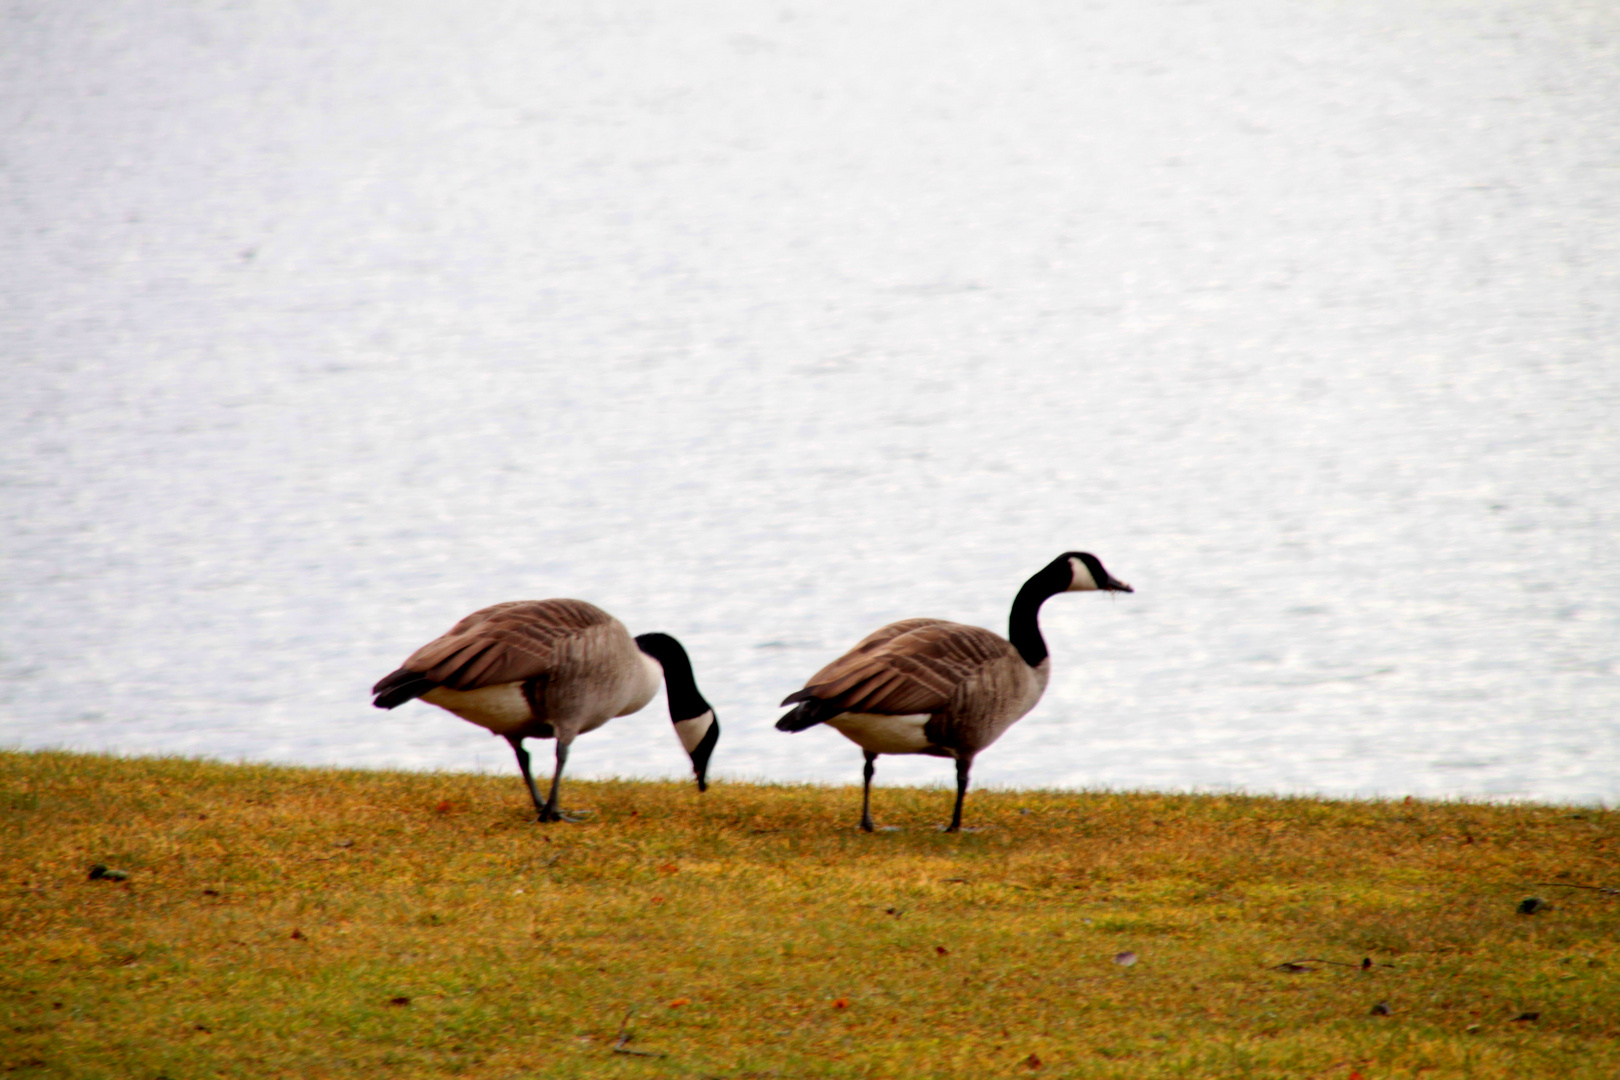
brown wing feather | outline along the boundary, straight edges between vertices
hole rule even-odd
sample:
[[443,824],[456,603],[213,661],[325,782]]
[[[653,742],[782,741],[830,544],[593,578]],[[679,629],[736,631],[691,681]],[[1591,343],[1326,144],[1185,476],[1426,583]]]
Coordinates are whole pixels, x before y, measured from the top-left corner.
[[595,606],[579,600],[558,599],[541,601],[506,602],[481,609],[458,622],[448,633],[421,647],[407,659],[402,669],[419,673],[439,684],[461,691],[540,677],[551,672],[558,662],[566,659],[579,639],[613,622],[612,617]]
[[896,715],[945,710],[959,686],[985,666],[1017,655],[1010,643],[987,629],[933,619],[914,619],[884,627],[818,673],[794,698],[801,700],[813,698],[839,706],[841,710]]
[[958,626],[963,625],[936,618],[910,618],[888,624],[865,637],[837,661],[832,662],[836,665],[851,656],[873,652],[900,635],[928,626]]
[[865,637],[847,652],[827,665],[808,680],[805,687],[784,699],[783,705],[806,700],[813,697],[825,699],[834,697],[867,678],[877,670],[868,663],[872,654],[898,636],[923,627],[937,625],[953,626],[958,625],[944,620],[930,618],[911,618],[888,624]]

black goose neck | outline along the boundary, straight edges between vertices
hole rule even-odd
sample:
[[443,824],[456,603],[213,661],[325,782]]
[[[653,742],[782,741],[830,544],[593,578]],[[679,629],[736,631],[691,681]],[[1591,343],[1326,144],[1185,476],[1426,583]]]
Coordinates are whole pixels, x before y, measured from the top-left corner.
[[658,662],[663,669],[671,718],[675,723],[694,718],[712,710],[710,705],[703,697],[697,687],[688,654],[674,637],[662,633],[649,633],[635,637],[637,648]]
[[1059,559],[1038,572],[1024,583],[1014,600],[1010,614],[1008,639],[1029,667],[1036,667],[1047,658],[1049,654],[1039,626],[1038,616],[1042,604],[1051,596],[1066,590],[1072,581],[1072,573],[1065,559]]

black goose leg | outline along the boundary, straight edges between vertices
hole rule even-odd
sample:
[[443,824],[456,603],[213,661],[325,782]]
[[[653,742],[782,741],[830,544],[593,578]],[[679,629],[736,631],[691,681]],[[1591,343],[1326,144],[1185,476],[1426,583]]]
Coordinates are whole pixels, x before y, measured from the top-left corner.
[[556,745],[556,764],[551,787],[545,805],[541,807],[539,821],[544,822],[560,821],[573,822],[583,820],[581,815],[567,814],[557,808],[562,774],[568,757],[569,743],[558,737]]
[[863,751],[865,760],[863,772],[864,779],[863,796],[863,806],[860,826],[862,830],[869,833],[874,832],[874,825],[870,812],[870,789],[875,770],[875,761],[877,754],[871,751]]
[[507,735],[507,739],[514,751],[524,780],[527,786],[534,805],[540,816],[538,820],[542,821],[547,820],[545,816],[545,808],[531,774],[529,754],[522,745],[522,736]]
[[961,828],[962,811],[969,780],[969,774],[972,763],[972,757],[959,757],[956,762],[957,784],[957,792],[952,820],[944,830],[946,832],[959,832]]

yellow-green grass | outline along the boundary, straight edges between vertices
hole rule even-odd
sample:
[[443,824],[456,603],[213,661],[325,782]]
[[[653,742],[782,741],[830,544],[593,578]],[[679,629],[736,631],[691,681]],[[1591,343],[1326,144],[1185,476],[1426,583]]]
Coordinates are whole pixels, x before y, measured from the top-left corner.
[[[564,805],[596,811],[586,824],[537,825],[515,772],[510,776],[345,771],[43,753],[1,753],[0,1070],[21,1077],[1057,1077],[1609,1077],[1620,1071],[1620,895],[1570,885],[1619,886],[1620,812],[1575,807],[1106,793],[975,791],[967,803],[972,834],[941,835],[948,791],[878,788],[878,819],[903,829],[869,836],[857,831],[858,790],[718,783],[704,796],[685,783],[609,782],[566,784]],[[95,863],[129,874],[126,880],[88,879]],[[1532,895],[1551,905],[1531,915],[1517,910]]]

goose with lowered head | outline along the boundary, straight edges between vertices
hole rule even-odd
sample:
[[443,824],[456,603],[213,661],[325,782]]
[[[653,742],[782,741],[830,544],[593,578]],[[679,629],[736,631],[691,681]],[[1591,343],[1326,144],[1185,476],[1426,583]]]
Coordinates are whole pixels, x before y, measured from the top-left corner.
[[862,748],[865,760],[861,829],[873,832],[869,793],[878,754],[924,754],[955,759],[958,792],[948,832],[958,832],[973,759],[1039,702],[1050,677],[1050,659],[1037,619],[1045,599],[1064,591],[1134,592],[1130,585],[1113,578],[1094,554],[1070,551],[1058,557],[1026,581],[1012,603],[1007,639],[986,629],[932,618],[905,619],[877,630],[813,676],[802,689],[787,696],[781,704],[796,706],[775,724],[781,731],[798,732],[825,722]]
[[[697,688],[689,659],[681,644],[668,634],[650,633],[632,638],[622,623],[599,608],[577,599],[505,602],[473,612],[440,637],[417,649],[399,668],[373,686],[374,706],[389,710],[418,697],[505,738],[512,747],[541,822],[578,819],[558,809],[560,781],[573,739],[615,718],[635,713],[650,703],[663,679],[674,729],[691,760],[699,791],[706,790],[708,765],[721,730],[713,710]],[[524,738],[555,739],[555,769],[548,797],[542,801],[532,775]]]

